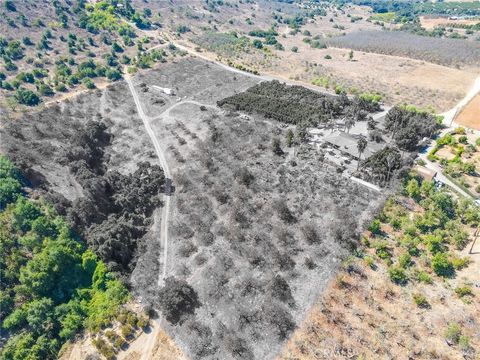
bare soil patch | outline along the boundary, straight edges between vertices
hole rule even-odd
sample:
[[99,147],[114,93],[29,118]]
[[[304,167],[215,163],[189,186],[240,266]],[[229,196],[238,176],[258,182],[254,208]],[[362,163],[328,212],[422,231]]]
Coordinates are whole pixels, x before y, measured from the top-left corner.
[[462,109],[459,115],[455,118],[455,122],[460,125],[461,125],[478,130],[480,130],[480,94],[478,94]]
[[449,26],[468,25],[474,25],[480,22],[480,18],[476,19],[464,19],[452,20],[447,17],[429,17],[421,16],[420,18],[421,26],[428,30],[431,30],[439,26]]

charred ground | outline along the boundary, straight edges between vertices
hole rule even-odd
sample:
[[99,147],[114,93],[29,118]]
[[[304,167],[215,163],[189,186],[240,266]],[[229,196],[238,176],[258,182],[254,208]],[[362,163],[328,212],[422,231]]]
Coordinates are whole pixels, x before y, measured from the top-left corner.
[[118,158],[126,155],[117,150],[125,146],[130,146],[128,132],[142,124],[130,109],[133,105],[128,101],[113,111],[110,106],[119,104],[122,96],[128,96],[128,91],[122,83],[107,89],[76,98],[63,106],[53,106],[25,116],[18,120],[7,122],[2,129],[2,151],[18,164],[34,187],[37,196],[42,196],[54,204],[59,213],[65,215],[74,228],[109,266],[113,270],[127,275],[135,268],[137,244],[151,226],[151,217],[155,208],[161,205],[159,195],[163,190],[164,177],[162,169],[151,161],[147,142],[141,141],[135,146],[144,147],[137,163],[132,159]]

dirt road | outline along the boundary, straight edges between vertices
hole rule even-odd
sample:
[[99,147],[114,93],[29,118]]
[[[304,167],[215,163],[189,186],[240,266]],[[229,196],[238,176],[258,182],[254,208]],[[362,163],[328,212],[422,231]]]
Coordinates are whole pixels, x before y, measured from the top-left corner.
[[171,190],[172,181],[170,171],[165,156],[164,152],[150,125],[150,119],[143,110],[140,100],[129,75],[127,74],[125,78],[135,102],[137,109],[137,111],[141,119],[154,146],[156,154],[159,160],[159,164],[163,169],[165,177],[165,184],[164,205],[162,209],[161,232],[161,237],[160,241],[161,245],[161,249],[159,261],[162,267],[162,271],[159,272],[158,282],[159,286],[162,285],[166,275],[168,250],[168,228],[171,198],[172,195]]

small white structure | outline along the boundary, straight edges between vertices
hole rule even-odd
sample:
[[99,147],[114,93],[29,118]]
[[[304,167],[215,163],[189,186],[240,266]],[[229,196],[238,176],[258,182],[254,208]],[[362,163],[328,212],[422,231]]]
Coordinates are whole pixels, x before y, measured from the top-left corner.
[[153,88],[162,92],[166,94],[167,95],[174,96],[175,94],[175,93],[174,89],[168,88],[164,88],[154,85],[153,84]]

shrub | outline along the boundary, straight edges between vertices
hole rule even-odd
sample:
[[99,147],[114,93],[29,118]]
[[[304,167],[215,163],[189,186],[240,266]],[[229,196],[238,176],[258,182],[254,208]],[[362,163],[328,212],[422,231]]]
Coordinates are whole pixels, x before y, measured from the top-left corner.
[[96,87],[93,81],[89,78],[85,78],[83,81],[83,83],[86,87],[88,89],[95,89]]
[[122,78],[121,72],[117,69],[115,69],[109,68],[108,70],[107,68],[105,75],[108,79],[112,81],[116,81]]
[[136,325],[138,328],[142,329],[148,326],[149,325],[149,321],[147,317],[141,316],[142,317],[138,317]]
[[114,340],[113,345],[116,349],[121,349],[126,343],[124,339],[122,337],[118,336],[116,336],[118,337]]
[[95,346],[100,353],[108,360],[113,360],[115,356],[115,352],[112,346],[108,345],[106,341],[101,338],[97,338],[92,341],[94,346]]
[[332,56],[328,54],[323,57],[328,60],[332,59]]
[[417,306],[423,308],[429,308],[430,306],[430,305],[425,296],[421,294],[416,293],[412,295],[414,301]]
[[459,296],[457,297],[462,298],[466,296],[474,296],[472,289],[470,286],[464,286],[462,287],[456,287],[455,289],[455,293]]
[[111,330],[107,330],[106,332],[105,330],[105,335],[109,341],[114,342],[115,340],[118,336],[115,332],[116,331]]
[[433,281],[431,277],[427,272],[423,271],[419,271],[416,276],[416,279],[419,281],[424,283],[431,284],[433,283]]
[[10,11],[15,12],[16,10],[15,4],[14,4],[13,0],[5,0],[4,5],[5,8]]
[[387,270],[391,280],[395,283],[400,285],[405,284],[407,283],[408,279],[404,269],[399,267],[391,267]]
[[15,99],[19,102],[17,103],[24,104],[30,106],[34,106],[39,104],[40,100],[40,99],[37,94],[36,94],[30,90],[21,87],[17,89],[15,96]]
[[292,52],[297,53],[298,51],[298,47],[297,46],[293,46],[291,49]]
[[391,255],[388,247],[388,243],[385,241],[380,241],[376,243],[375,242],[374,246],[376,254],[380,259],[386,260],[391,258]]
[[369,227],[369,231],[373,232],[372,233],[372,234],[377,235],[381,233],[381,223],[379,219],[374,219]]
[[459,341],[461,336],[461,330],[460,326],[456,323],[453,322],[448,324],[447,330],[445,332],[444,336],[447,341],[454,344],[458,344]]
[[338,95],[343,94],[347,93],[346,92],[342,86],[341,85],[337,85],[335,88],[335,93]]
[[458,340],[458,345],[461,351],[466,351],[470,350],[470,344],[469,337],[465,335],[461,335]]
[[134,330],[132,326],[128,324],[126,324],[121,326],[121,333],[124,338],[127,339],[133,335]]
[[254,47],[256,47],[258,49],[262,49],[263,47],[263,45],[261,41],[257,39],[254,39],[252,43]]
[[55,89],[56,91],[65,92],[67,91],[67,89],[65,85],[66,84],[60,83],[56,85]]
[[412,265],[411,256],[409,253],[405,253],[401,255],[398,260],[399,262],[399,266],[404,269]]
[[45,96],[52,96],[54,93],[53,89],[48,85],[44,83],[40,83],[38,86],[38,91],[40,95]]
[[455,257],[451,259],[452,263],[452,264],[455,269],[456,270],[460,270],[466,267],[470,264],[470,258],[466,257],[461,258],[457,257]]
[[433,271],[438,275],[444,277],[449,277],[453,275],[454,273],[454,268],[452,262],[448,259],[448,255],[444,253],[438,253],[433,256],[431,264]]

